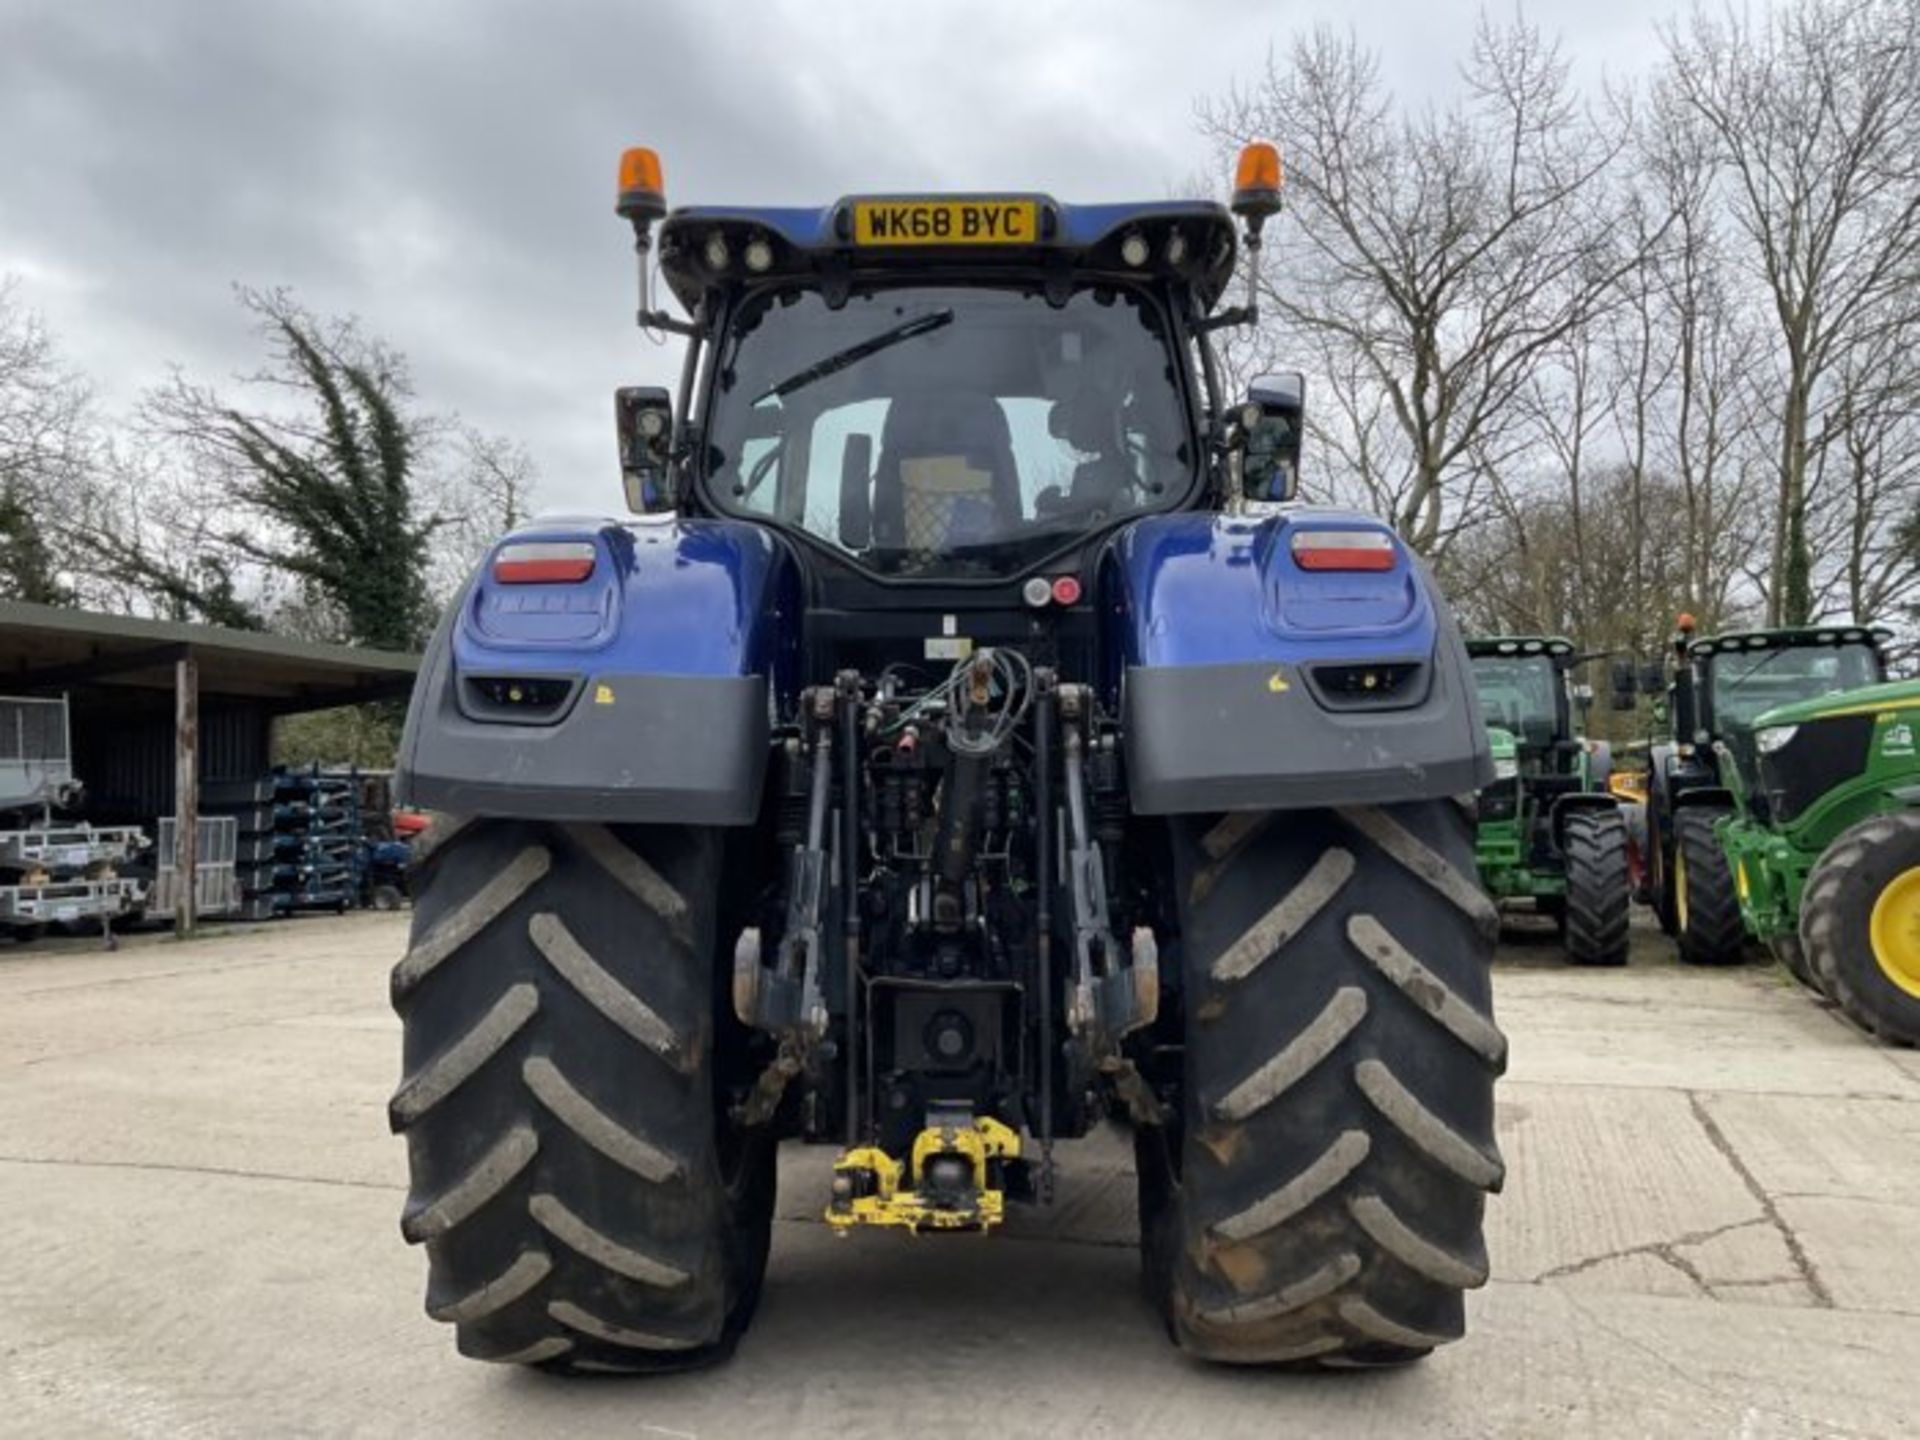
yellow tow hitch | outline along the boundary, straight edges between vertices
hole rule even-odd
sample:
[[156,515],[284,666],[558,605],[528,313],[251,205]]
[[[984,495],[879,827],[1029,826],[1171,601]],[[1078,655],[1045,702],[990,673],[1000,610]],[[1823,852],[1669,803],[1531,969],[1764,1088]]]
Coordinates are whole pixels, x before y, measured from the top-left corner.
[[905,1164],[876,1147],[861,1147],[844,1152],[835,1163],[826,1220],[843,1234],[860,1225],[904,1227],[913,1232],[988,1230],[1004,1219],[1005,1192],[997,1183],[997,1162],[1020,1156],[1020,1138],[1014,1130],[991,1117],[971,1117],[928,1126],[916,1136]]

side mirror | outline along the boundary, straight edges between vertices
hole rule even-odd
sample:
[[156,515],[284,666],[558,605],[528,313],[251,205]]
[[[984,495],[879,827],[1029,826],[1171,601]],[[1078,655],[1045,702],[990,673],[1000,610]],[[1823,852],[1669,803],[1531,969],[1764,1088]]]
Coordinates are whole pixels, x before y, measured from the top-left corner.
[[671,401],[667,391],[660,387],[622,387],[616,391],[616,427],[623,483],[628,507],[637,513],[656,513],[673,510],[676,499],[670,475],[670,453],[672,422]]
[[1639,678],[1639,686],[1642,692],[1651,695],[1659,695],[1665,691],[1666,679],[1664,668],[1659,663],[1648,663],[1641,667]]
[[1635,707],[1637,686],[1634,666],[1630,660],[1621,659],[1613,661],[1610,670],[1610,708],[1616,711],[1630,711]]
[[1305,377],[1296,371],[1255,379],[1233,423],[1231,447],[1237,462],[1239,493],[1246,500],[1270,502],[1289,500],[1297,494],[1304,416]]

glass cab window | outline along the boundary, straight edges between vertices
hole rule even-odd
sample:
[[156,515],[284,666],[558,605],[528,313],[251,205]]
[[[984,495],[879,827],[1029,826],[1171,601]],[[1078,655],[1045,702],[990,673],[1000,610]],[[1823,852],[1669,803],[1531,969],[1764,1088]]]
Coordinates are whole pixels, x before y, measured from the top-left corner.
[[1883,678],[1877,653],[1867,644],[1853,643],[1837,645],[1799,645],[1752,652],[1736,651],[1713,654],[1710,664],[1710,693],[1714,725],[1724,729],[1748,729],[1757,716],[1777,706],[1877,683]]
[[1073,537],[1110,521],[1179,503],[1195,476],[1186,409],[1160,311],[1146,296],[1117,288],[1083,289],[1056,307],[1036,291],[921,287],[857,292],[835,310],[814,289],[764,293],[743,300],[720,352],[708,423],[705,486],[719,509],[789,525],[874,571],[932,579],[1015,575]]
[[1550,658],[1543,656],[1518,657],[1476,656],[1471,665],[1485,725],[1510,732],[1522,743],[1539,746],[1550,744],[1558,734],[1562,689],[1560,676]]

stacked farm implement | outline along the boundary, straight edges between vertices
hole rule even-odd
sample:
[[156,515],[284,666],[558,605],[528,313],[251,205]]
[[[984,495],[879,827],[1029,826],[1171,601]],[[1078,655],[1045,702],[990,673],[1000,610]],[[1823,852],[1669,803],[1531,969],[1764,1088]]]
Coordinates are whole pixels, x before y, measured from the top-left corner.
[[78,807],[84,790],[73,774],[65,699],[0,697],[0,926],[17,939],[32,939],[54,922],[68,927],[108,929],[114,920],[140,914],[147,898],[146,882],[129,872],[147,840],[137,826],[96,827],[54,813]]
[[281,770],[253,780],[217,782],[203,786],[201,801],[203,812],[233,817],[237,832],[235,863],[243,918],[260,919],[299,910],[343,910],[356,902],[356,867],[360,841],[360,813],[351,780],[341,777]]

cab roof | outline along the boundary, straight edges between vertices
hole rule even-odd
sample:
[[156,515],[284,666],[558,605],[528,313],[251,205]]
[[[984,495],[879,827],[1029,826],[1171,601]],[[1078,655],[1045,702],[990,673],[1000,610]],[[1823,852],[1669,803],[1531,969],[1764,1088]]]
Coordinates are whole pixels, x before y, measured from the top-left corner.
[[1471,657],[1518,657],[1547,655],[1559,658],[1573,655],[1576,647],[1570,639],[1558,636],[1532,635],[1497,635],[1467,637],[1466,644]]
[[1854,643],[1869,643],[1879,647],[1892,638],[1892,631],[1884,626],[1844,624],[1731,632],[1692,639],[1686,643],[1687,653],[1695,657],[1704,657],[1712,653]]
[[[662,272],[678,300],[692,313],[706,292],[749,281],[795,277],[838,283],[927,270],[1025,270],[1077,279],[1093,273],[1114,278],[1179,278],[1190,286],[1201,314],[1214,308],[1231,277],[1236,249],[1233,221],[1224,205],[1201,201],[1166,201],[1073,205],[1034,193],[848,196],[821,208],[700,206],[675,209],[661,224],[659,255]],[[1022,243],[898,243],[856,239],[856,207],[950,205],[1033,205],[1038,238]],[[764,241],[772,255],[764,270],[748,271],[743,257],[754,240]],[[1135,235],[1145,242],[1145,257],[1131,262],[1122,250]],[[724,265],[710,262],[724,251]]]

